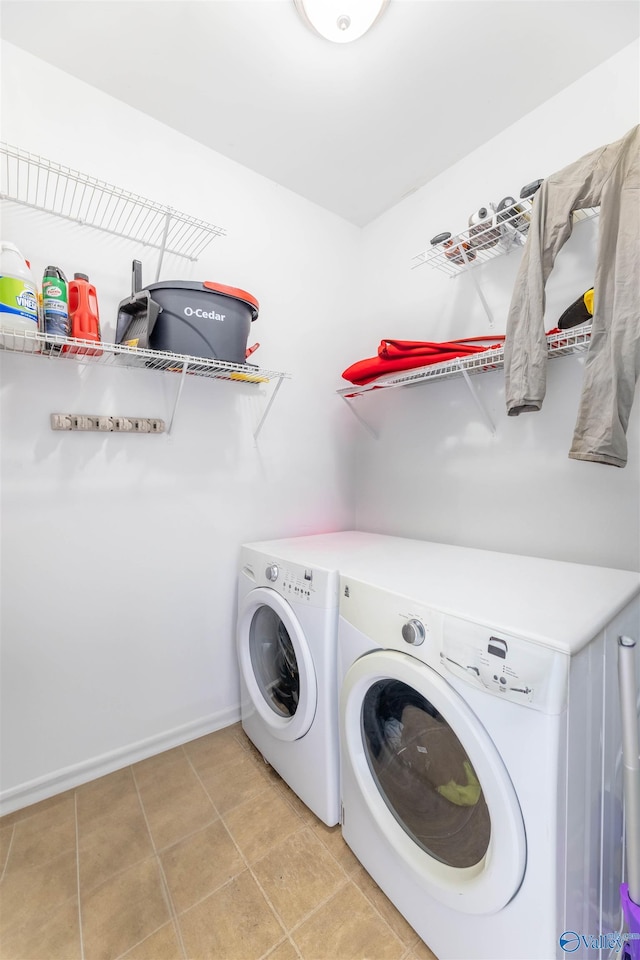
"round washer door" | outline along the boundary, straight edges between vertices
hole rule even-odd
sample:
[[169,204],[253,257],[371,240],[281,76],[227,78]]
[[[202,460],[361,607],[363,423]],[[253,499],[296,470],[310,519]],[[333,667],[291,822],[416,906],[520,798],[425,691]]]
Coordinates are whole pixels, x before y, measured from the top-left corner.
[[317,703],[317,683],[313,661],[305,635],[298,619],[290,605],[275,591],[259,586],[247,595],[241,605],[238,617],[237,640],[240,669],[252,703],[273,736],[284,741],[293,741],[305,735],[313,722]]
[[[513,898],[523,879],[526,860],[526,840],[521,810],[506,767],[481,722],[458,693],[432,668],[401,652],[382,650],[363,655],[347,671],[341,694],[341,724],[346,763],[350,765],[358,790],[357,802],[363,802],[394,853],[413,871],[433,899],[460,912],[478,915],[496,913]],[[357,809],[346,806],[345,816],[358,816]]]

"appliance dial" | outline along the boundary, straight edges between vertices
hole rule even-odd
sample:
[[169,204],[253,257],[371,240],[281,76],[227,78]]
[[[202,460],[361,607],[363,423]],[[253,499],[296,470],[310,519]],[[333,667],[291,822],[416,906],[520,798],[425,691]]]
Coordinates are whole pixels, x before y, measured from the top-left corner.
[[402,636],[406,643],[418,646],[424,642],[425,638],[425,628],[422,622],[417,619],[410,619],[402,626]]
[[266,567],[265,574],[268,581],[274,582],[277,580],[279,573],[279,569],[276,564],[272,564]]

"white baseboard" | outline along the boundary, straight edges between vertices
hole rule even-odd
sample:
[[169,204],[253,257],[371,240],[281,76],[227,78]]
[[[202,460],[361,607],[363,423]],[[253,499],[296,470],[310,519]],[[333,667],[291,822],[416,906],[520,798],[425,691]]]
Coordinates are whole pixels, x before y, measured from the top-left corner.
[[240,720],[240,706],[227,709],[166,732],[64,768],[0,792],[0,816],[31,805],[82,784],[230,725]]

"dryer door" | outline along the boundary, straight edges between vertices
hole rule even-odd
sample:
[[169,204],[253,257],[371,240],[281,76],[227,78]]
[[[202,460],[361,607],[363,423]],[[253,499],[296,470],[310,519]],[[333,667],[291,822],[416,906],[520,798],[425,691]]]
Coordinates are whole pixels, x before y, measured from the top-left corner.
[[277,592],[260,586],[252,591],[244,598],[239,611],[237,640],[240,669],[251,701],[272,735],[282,740],[291,741],[298,739],[307,733],[315,715],[317,700],[317,684],[313,661],[305,635],[299,621],[290,605]]
[[[526,856],[524,824],[515,791],[501,757],[478,717],[446,680],[427,665],[403,653],[379,649],[360,658],[348,669],[341,694],[341,721],[345,758],[353,773],[360,801],[366,804],[381,834],[387,838],[395,856],[400,857],[434,899],[461,912],[480,914],[497,912],[515,895],[523,879]],[[345,815],[357,815],[357,809],[345,810]]]

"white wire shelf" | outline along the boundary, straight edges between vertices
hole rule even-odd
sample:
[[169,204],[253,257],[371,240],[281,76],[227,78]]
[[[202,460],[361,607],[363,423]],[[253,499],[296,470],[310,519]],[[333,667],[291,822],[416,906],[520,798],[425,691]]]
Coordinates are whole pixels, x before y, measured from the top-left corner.
[[0,350],[37,356],[48,362],[72,361],[103,366],[122,367],[191,374],[195,376],[259,384],[274,380],[288,379],[291,375],[252,366],[155,350],[135,348],[124,345],[45,335],[39,332],[26,330],[15,330],[0,327]]
[[181,375],[176,380],[177,387],[167,430],[167,435],[171,433],[176,411],[187,375],[256,385],[277,381],[253,435],[256,441],[283,381],[290,378],[289,374],[264,369],[253,366],[147,349],[135,348],[125,345],[46,335],[36,331],[18,330],[0,327],[0,351],[38,356],[45,362],[73,361],[77,363],[168,372]]
[[224,229],[173,209],[166,205],[148,199],[17,147],[0,142],[0,198],[54,215],[143,245],[193,261],[197,260],[214,238],[227,235]]
[[[340,396],[347,400],[353,399],[375,390],[407,386],[419,383],[449,379],[484,373],[504,366],[504,345],[497,348],[435,364],[403,371],[392,376],[381,377],[365,385],[342,388],[337,391]],[[547,336],[549,359],[560,357],[587,350],[590,342],[591,325],[583,325]]]
[[[531,215],[532,205],[535,200],[535,196],[520,200],[497,214],[477,225],[470,227],[442,242],[436,244],[412,258],[412,269],[426,264],[450,277],[458,276],[491,260],[508,253],[515,247],[521,247],[526,241]],[[598,207],[573,211],[573,223],[591,219],[599,214]]]

